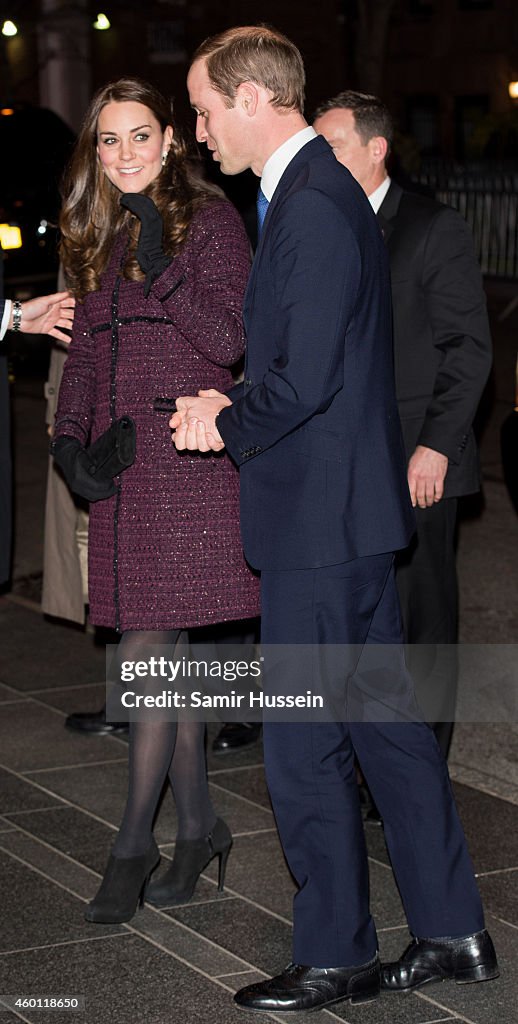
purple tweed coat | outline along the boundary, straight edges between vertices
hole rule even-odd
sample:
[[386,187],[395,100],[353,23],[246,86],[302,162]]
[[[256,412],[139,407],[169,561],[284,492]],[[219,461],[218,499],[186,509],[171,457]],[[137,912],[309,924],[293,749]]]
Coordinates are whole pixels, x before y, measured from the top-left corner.
[[145,300],[142,283],[125,281],[118,272],[127,242],[123,234],[117,240],[99,290],[89,294],[76,311],[73,338],[59,394],[55,436],[70,435],[84,443],[93,440],[121,415],[128,414],[136,421],[137,451],[135,463],[116,479],[117,495],[90,506],[89,555],[89,594],[91,622],[124,631],[184,628],[255,616],[259,610],[259,584],[243,558],[239,527],[239,477],[227,454],[178,453],[172,444],[167,401],[211,386],[225,392],[232,384],[231,368],[245,349],[241,310],[249,268],[249,246],[240,218],[228,201],[216,199],[195,213],[183,250],[155,282]]

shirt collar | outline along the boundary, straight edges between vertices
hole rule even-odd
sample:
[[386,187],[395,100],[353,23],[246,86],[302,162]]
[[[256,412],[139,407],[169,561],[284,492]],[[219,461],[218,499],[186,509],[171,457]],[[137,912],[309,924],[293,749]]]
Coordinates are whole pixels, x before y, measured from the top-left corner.
[[315,137],[317,133],[311,126],[307,126],[292,136],[278,148],[268,159],[263,169],[260,187],[269,203],[284,172],[291,161],[301,148]]
[[388,191],[391,183],[391,179],[388,175],[379,186],[368,197],[370,203],[375,213],[377,214]]

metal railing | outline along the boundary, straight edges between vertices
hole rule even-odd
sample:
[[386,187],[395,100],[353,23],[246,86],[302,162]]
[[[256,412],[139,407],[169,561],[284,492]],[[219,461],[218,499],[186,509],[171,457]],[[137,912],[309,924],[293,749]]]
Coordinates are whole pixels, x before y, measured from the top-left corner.
[[423,167],[415,180],[431,189],[438,200],[457,209],[472,229],[477,256],[484,274],[503,279],[518,279],[518,171],[515,166],[474,165],[462,168],[446,162],[434,162]]

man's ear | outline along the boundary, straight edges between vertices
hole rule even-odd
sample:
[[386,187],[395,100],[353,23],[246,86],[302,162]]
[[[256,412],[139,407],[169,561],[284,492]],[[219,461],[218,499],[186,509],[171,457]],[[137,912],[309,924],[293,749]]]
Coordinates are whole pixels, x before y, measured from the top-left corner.
[[235,106],[239,105],[247,116],[252,116],[256,113],[260,98],[259,94],[259,90],[256,84],[252,82],[244,82],[239,85],[236,91],[236,97]]
[[369,145],[370,154],[374,162],[378,164],[384,163],[387,157],[388,151],[388,141],[382,136],[375,136],[369,140],[368,147]]

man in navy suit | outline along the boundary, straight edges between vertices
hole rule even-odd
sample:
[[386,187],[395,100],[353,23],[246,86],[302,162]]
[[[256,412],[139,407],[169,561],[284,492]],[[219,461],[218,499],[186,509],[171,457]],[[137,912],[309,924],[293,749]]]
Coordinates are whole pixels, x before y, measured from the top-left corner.
[[[294,903],[293,964],[275,978],[244,988],[234,996],[239,1006],[273,1013],[317,1008],[348,998],[357,1003],[375,998],[381,986],[376,934],[368,903],[368,869],[354,766],[355,753],[384,818],[386,841],[414,940],[399,962],[383,967],[381,984],[395,991],[447,977],[470,982],[497,977],[498,970],[443,759],[429,726],[420,721],[401,651],[401,624],[393,570],[393,550],[407,546],[414,529],[393,381],[390,293],[387,259],[381,233],[363,190],[303,118],[304,71],[300,52],[281,34],[263,27],[235,28],[207,41],[196,51],[188,77],[189,98],[197,114],[197,135],[228,175],[250,168],[262,179],[258,210],[262,229],[244,306],[248,345],[244,383],[225,396],[211,390],[177,400],[178,412],[170,419],[177,448],[205,451],[226,448],[241,470],[243,548],[251,564],[262,572],[262,645],[311,645],[313,660],[302,660],[301,692],[318,681],[318,669],[337,645],[343,645],[349,664],[341,681],[343,704],[355,709],[328,722],[264,722],[265,769],[284,852],[299,887]],[[392,654],[392,666],[372,674],[373,644]],[[395,699],[405,721],[392,716]]]
[[409,548],[396,560],[396,579],[402,611],[408,666],[442,751],[447,756],[452,735],[457,679],[457,583],[455,561],[455,533],[458,498],[476,492],[480,486],[479,464],[472,424],[491,366],[491,342],[484,291],[469,227],[456,211],[425,196],[403,190],[388,176],[386,164],[393,136],[393,122],[387,107],[376,97],[348,90],[322,104],[315,113],[314,128],[329,142],[337,158],[364,188],[382,229],[391,269],[396,391],[408,464],[408,483],[416,515],[416,534]]

